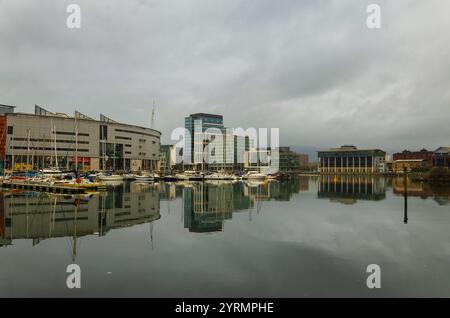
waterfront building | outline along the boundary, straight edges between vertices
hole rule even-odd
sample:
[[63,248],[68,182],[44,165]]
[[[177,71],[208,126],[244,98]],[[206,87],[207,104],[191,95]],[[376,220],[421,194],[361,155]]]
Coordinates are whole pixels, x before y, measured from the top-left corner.
[[392,167],[392,171],[396,173],[403,172],[406,170],[408,172],[415,170],[417,171],[425,169],[429,166],[428,165],[425,159],[405,159],[403,160],[395,160],[393,163]]
[[279,171],[279,165],[278,167],[279,162],[276,157],[277,154],[271,149],[262,149],[256,148],[258,149],[250,149],[245,152],[244,165],[244,169],[247,170],[257,171],[263,173],[275,173]]
[[379,149],[358,149],[354,146],[343,146],[339,148],[332,148],[328,150],[318,151],[319,168],[319,172],[323,174],[355,173],[380,173],[384,172],[385,152]]
[[432,166],[435,167],[445,167],[450,168],[450,147],[440,147],[433,152],[432,162]]
[[298,157],[299,167],[300,170],[308,167],[309,165],[309,156],[308,154],[298,153]]
[[228,129],[224,125],[222,115],[202,113],[194,113],[185,118],[185,127],[186,131],[185,142],[183,150],[183,166],[186,168],[192,168],[198,170],[241,170],[244,166],[243,153],[252,146],[252,142],[248,136],[240,136],[235,134],[232,129]]
[[98,121],[76,111],[74,117],[61,113],[54,113],[36,105],[34,114],[10,112],[0,116],[0,152],[6,163],[6,169],[23,170],[37,170],[52,167],[57,167],[63,170],[130,170],[134,171],[158,169],[160,157],[160,132],[149,128],[117,122],[101,114]]
[[300,170],[299,154],[291,150],[290,147],[280,147],[278,148],[279,160],[279,171],[288,173],[291,172],[296,172]]
[[278,147],[273,149],[253,149],[246,152],[245,159],[245,169],[258,171],[264,173],[269,173],[284,172],[282,173],[298,172],[301,168],[299,157],[303,156],[303,163],[306,156],[306,162],[308,161],[307,156],[309,155],[302,155],[291,150],[290,147]]
[[173,170],[176,165],[177,154],[176,153],[176,149],[174,145],[161,145],[160,156],[160,170],[163,171],[169,171]]
[[424,164],[428,167],[432,166],[432,162],[433,152],[428,150],[424,148],[419,151],[413,151],[405,150],[399,153],[394,153],[393,156],[393,161],[406,160],[423,160],[423,164]]
[[3,116],[4,114],[13,113],[16,107],[14,106],[7,105],[1,104],[0,105],[0,116]]

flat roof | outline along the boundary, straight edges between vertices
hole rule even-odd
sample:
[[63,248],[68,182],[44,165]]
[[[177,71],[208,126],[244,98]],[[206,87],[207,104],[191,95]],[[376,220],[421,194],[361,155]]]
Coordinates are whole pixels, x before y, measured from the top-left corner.
[[356,152],[373,151],[377,151],[386,152],[384,151],[376,148],[370,149],[362,149],[356,148],[358,149],[348,148],[331,148],[329,149],[319,150],[316,152]]
[[190,114],[189,117],[209,117],[223,119],[223,115],[214,114],[204,113],[193,113],[195,114]]
[[62,113],[56,113],[44,115],[38,115],[30,113],[19,112],[15,112],[13,113],[9,113],[5,115],[12,116],[20,116],[41,117],[55,118],[62,119],[71,119],[75,120],[75,118],[79,121],[88,121],[92,122],[93,121],[102,124],[119,125],[131,127],[141,129],[149,130],[161,135],[161,132],[152,128],[145,127],[136,125],[117,122],[106,122],[94,119],[88,118],[81,118],[73,116],[70,116],[66,114]]

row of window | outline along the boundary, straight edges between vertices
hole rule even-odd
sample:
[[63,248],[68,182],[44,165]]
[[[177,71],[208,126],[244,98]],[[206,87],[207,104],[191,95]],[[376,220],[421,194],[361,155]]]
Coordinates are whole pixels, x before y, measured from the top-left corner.
[[149,136],[154,137],[158,137],[152,134],[141,132],[132,131],[123,129],[115,129],[116,132],[121,132],[133,134]]
[[[54,148],[52,147],[32,147],[30,146],[29,148],[25,146],[10,146],[10,149],[21,150],[38,150],[42,151],[43,150],[50,151],[54,151]],[[81,149],[67,148],[63,148],[57,147],[57,151],[71,151],[76,152],[74,151],[83,152],[89,152],[89,149]]]
[[[29,140],[31,142],[46,142],[48,143],[53,142],[55,141],[51,139],[35,138],[29,138],[31,139],[15,137],[13,138],[11,138],[15,141],[27,141]],[[69,143],[76,144],[74,143],[83,144],[89,144],[89,141],[81,141],[69,140],[57,139],[56,142],[59,143]]]
[[[55,134],[58,135],[63,135],[74,136],[77,134],[74,132],[70,132],[56,131]],[[14,133],[14,129],[13,126],[8,126],[7,128],[7,132],[10,136],[11,135]],[[88,137],[91,136],[87,133],[78,133],[78,136],[84,136]]]
[[132,138],[128,137],[119,136],[115,136],[116,139],[127,140],[132,140]]

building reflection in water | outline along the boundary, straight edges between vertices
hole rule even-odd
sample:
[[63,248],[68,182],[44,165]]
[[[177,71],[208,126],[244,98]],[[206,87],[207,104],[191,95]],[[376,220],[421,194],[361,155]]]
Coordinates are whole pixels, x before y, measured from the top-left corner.
[[386,195],[386,191],[385,178],[367,175],[323,175],[325,176],[320,176],[318,186],[318,198],[326,198],[345,204],[353,204],[357,202],[357,200],[372,200],[376,201],[385,199]]
[[[234,213],[245,211],[249,212],[250,221],[254,212],[258,213],[261,211],[263,202],[272,200],[283,201],[289,201],[293,193],[298,193],[300,188],[301,183],[296,181],[294,182],[260,182],[256,181],[246,182],[215,182],[195,183],[185,184],[183,191],[184,217],[184,227],[190,231],[199,233],[223,231],[224,225],[224,220],[231,219]],[[302,187],[307,189],[307,185]]]
[[419,197],[425,199],[429,198],[433,198],[439,205],[450,205],[450,185],[436,184],[427,183],[425,182],[415,181],[410,177],[405,178],[401,177],[397,178],[393,178],[392,181],[393,193],[399,196],[403,196],[405,192],[405,187],[407,190],[408,197]]
[[95,235],[102,236],[112,229],[132,226],[137,224],[150,223],[160,218],[159,193],[157,189],[145,187],[135,184],[125,183],[112,191],[99,194],[80,196],[66,196],[46,193],[26,192],[0,192],[0,244],[4,246],[12,244],[14,240],[21,239],[31,240],[34,246],[44,239],[63,237],[74,237],[74,245],[77,238],[88,235]]

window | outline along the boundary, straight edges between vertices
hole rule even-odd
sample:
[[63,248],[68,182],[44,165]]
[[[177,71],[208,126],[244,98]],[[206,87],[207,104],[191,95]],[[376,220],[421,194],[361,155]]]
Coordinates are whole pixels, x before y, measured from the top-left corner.
[[107,126],[105,125],[100,125],[100,140],[107,140],[108,138]]
[[8,134],[13,134],[13,126],[8,126]]

